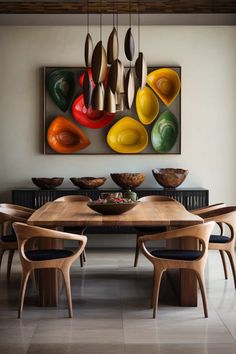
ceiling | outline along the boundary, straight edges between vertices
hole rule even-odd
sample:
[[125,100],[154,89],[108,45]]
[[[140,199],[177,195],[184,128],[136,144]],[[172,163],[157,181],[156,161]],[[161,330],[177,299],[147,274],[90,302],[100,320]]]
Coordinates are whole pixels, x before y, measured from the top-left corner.
[[0,0],[0,25],[9,26],[19,25],[28,26],[38,25],[55,26],[71,26],[86,25],[87,21],[87,13],[90,12],[90,23],[94,25],[99,25],[100,20],[98,15],[101,10],[103,14],[102,19],[103,25],[112,25],[113,21],[112,12],[119,12],[119,25],[129,25],[129,13],[132,13],[132,25],[137,25],[137,12],[141,12],[141,25],[236,25],[236,0],[160,0],[156,1],[144,0],[90,0],[68,1],[55,1],[51,0],[39,1],[16,1],[12,0],[4,1]]
[[236,0],[160,0],[156,1],[144,0],[106,0],[90,0],[68,1],[0,1],[0,13],[3,14],[83,14],[88,12],[88,4],[90,13],[102,13],[107,14],[115,12],[124,13],[135,13],[139,10],[140,13],[149,14],[208,14],[236,13]]

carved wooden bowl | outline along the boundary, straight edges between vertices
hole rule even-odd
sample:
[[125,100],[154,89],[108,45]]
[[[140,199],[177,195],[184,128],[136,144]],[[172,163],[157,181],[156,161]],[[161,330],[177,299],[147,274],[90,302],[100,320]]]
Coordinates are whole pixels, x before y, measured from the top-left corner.
[[122,214],[134,208],[138,203],[139,202],[127,203],[115,203],[97,204],[92,202],[88,202],[88,207],[97,212],[104,215],[117,215]]
[[137,187],[142,184],[145,178],[145,174],[143,173],[114,173],[110,174],[111,177],[116,184],[122,188],[127,189],[132,189]]
[[80,177],[82,178],[71,177],[70,179],[73,184],[78,187],[82,189],[92,189],[97,188],[101,186],[105,183],[106,179],[105,177]]
[[59,186],[63,183],[64,178],[62,177],[44,178],[37,178],[33,177],[32,180],[35,185],[40,188],[45,189],[51,189],[55,188]]
[[188,170],[183,169],[167,168],[162,168],[160,169],[153,169],[152,172],[154,177],[159,184],[165,188],[175,188],[183,183],[183,182],[188,174]]

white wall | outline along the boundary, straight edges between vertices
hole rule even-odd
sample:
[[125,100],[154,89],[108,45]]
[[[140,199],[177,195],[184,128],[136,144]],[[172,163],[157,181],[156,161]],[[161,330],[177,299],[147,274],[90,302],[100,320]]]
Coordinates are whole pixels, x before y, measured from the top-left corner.
[[[65,65],[79,66],[84,65],[83,52],[85,33],[85,27],[32,27],[0,27],[0,174],[0,196],[2,201],[10,198],[10,190],[14,188],[32,186],[31,176],[63,176],[67,178],[71,176],[94,175],[109,176],[109,172],[140,171],[146,172],[147,176],[143,186],[157,187],[150,170],[155,167],[179,167],[188,168],[190,173],[182,187],[194,187],[201,186],[210,189],[210,202],[223,201],[230,204],[236,204],[235,176],[236,172],[236,58],[236,27],[184,26],[157,26],[141,27],[141,47],[144,52],[149,65],[182,65],[182,154],[175,156],[160,155],[132,156],[111,155],[105,156],[49,156],[41,154],[43,136],[42,79],[40,68],[44,66]],[[98,28],[91,28],[94,40],[98,40]],[[111,26],[103,29],[104,39],[108,36]],[[120,41],[124,36],[126,28],[119,28]],[[116,186],[109,178],[105,186]],[[71,183],[66,181],[63,186],[70,187]],[[122,53],[121,58],[126,62]]]

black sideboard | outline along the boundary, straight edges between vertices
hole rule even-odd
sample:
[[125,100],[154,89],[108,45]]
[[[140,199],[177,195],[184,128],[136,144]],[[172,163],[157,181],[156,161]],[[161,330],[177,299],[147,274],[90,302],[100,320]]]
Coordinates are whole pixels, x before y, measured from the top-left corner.
[[[32,208],[38,208],[47,202],[52,201],[60,197],[65,195],[80,194],[89,196],[90,198],[94,200],[98,198],[100,193],[125,192],[125,190],[113,188],[107,189],[103,188],[99,189],[84,189],[74,188],[66,189],[60,188],[56,189],[44,190],[36,188],[29,188],[27,189],[18,189],[12,190],[12,203],[17,204],[23,205]],[[139,198],[144,196],[151,195],[162,195],[169,196],[174,198],[185,206],[187,210],[190,210],[203,207],[209,205],[209,190],[202,188],[180,188],[174,189],[152,188],[138,188],[135,190]]]

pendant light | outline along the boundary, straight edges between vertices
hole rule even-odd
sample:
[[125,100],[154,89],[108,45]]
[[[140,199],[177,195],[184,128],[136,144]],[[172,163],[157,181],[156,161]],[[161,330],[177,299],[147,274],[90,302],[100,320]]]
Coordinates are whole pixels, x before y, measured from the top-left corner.
[[125,92],[125,104],[127,108],[127,109],[131,109],[135,94],[135,84],[133,72],[131,67],[131,63],[133,59],[135,50],[134,39],[131,30],[131,17],[130,0],[129,1],[129,28],[127,31],[125,38],[124,45],[125,53],[127,58],[130,62],[130,67],[126,75],[125,80],[124,86]]
[[89,108],[91,105],[92,91],[93,89],[91,80],[89,77],[88,70],[91,66],[93,50],[93,43],[92,38],[89,32],[89,1],[87,1],[87,34],[85,42],[85,51],[84,49],[85,62],[87,69],[85,73],[83,83],[83,87],[84,103],[86,108]]
[[104,90],[103,81],[105,80],[107,71],[107,61],[106,52],[102,44],[102,19],[101,0],[100,1],[100,40],[95,47],[92,57],[92,74],[93,80],[96,85],[93,91],[92,98],[92,108],[98,110],[103,110],[104,108]]
[[109,36],[107,46],[107,61],[111,66],[109,70],[108,80],[107,85],[105,92],[104,109],[107,112],[112,113],[116,113],[116,103],[114,85],[113,86],[114,80],[111,78],[115,75],[115,71],[114,67],[113,62],[118,59],[119,53],[119,44],[117,31],[115,27],[115,18],[114,20],[115,12],[115,0],[113,0],[113,29]]
[[144,57],[143,52],[140,52],[140,20],[139,1],[141,0],[138,0],[138,50],[139,52],[138,57],[135,63],[135,67],[136,75],[138,79],[139,83],[139,86],[141,89],[144,88],[144,87],[146,83],[147,69],[147,65]]

